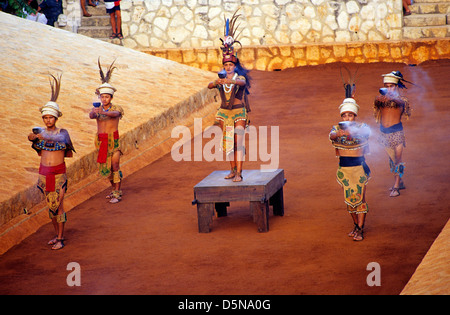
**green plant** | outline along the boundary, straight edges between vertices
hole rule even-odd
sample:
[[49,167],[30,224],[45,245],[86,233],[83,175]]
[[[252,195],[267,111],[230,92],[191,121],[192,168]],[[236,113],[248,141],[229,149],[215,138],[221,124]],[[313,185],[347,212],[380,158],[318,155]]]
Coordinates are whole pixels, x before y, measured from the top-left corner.
[[37,12],[32,7],[28,5],[28,1],[26,0],[6,0],[8,4],[8,7],[7,12],[20,17],[25,17],[24,10],[29,13],[33,13]]

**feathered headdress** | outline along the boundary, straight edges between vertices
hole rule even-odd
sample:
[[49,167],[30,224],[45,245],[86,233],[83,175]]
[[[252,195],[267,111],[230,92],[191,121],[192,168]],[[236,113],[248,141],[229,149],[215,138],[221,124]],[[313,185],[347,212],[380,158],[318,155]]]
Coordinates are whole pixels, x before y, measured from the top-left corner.
[[42,107],[40,109],[42,116],[49,115],[51,115],[57,118],[62,116],[62,114],[60,110],[59,111],[59,106],[56,102],[58,98],[60,90],[61,84],[62,73],[58,75],[58,73],[56,76],[50,73],[49,74],[50,77],[49,80],[51,88],[51,97],[49,102],[48,102]]
[[383,83],[392,83],[398,85],[399,88],[402,89],[407,89],[407,88],[403,82],[409,83],[410,84],[415,85],[415,84],[411,82],[406,80],[403,78],[403,74],[399,71],[393,71],[387,74],[383,74]]
[[351,72],[345,67],[343,67],[348,74],[348,80],[345,80],[342,71],[342,66],[340,72],[344,87],[345,91],[345,98],[343,102],[339,107],[341,116],[345,112],[351,112],[357,115],[359,110],[359,106],[356,102],[354,98],[356,91],[356,83],[357,79],[356,74],[357,76],[358,68],[352,76]]
[[223,58],[222,63],[229,62],[237,63],[237,53],[233,46],[237,42],[242,48],[242,44],[237,40],[242,31],[236,35],[236,31],[240,24],[236,25],[235,26],[237,19],[241,16],[237,14],[239,8],[233,15],[231,19],[225,19],[224,32],[224,39],[220,38],[223,46],[221,47]]
[[345,80],[343,75],[342,72],[342,66],[340,69],[340,73],[345,91],[345,97],[348,98],[354,98],[354,96],[356,92],[356,83],[357,79],[356,74],[357,76],[358,69],[356,69],[355,73],[352,75],[349,69],[345,67],[343,67],[346,71],[348,74],[348,80]]
[[117,68],[114,66],[115,60],[110,65],[107,70],[106,75],[104,73],[100,63],[100,58],[99,56],[98,61],[98,62],[100,77],[102,84],[97,88],[97,92],[100,94],[104,94],[105,93],[113,95],[114,93],[117,89],[112,86],[109,82],[111,78],[113,70]]

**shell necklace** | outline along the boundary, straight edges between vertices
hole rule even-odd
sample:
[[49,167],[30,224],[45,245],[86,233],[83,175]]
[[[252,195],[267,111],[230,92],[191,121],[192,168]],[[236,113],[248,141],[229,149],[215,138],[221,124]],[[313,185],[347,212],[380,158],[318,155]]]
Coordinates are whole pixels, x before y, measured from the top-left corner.
[[[230,93],[234,85],[233,83],[229,85],[228,84],[224,84],[224,89],[225,93]],[[235,80],[237,77],[238,75],[239,74],[235,73],[232,79],[233,80]]]

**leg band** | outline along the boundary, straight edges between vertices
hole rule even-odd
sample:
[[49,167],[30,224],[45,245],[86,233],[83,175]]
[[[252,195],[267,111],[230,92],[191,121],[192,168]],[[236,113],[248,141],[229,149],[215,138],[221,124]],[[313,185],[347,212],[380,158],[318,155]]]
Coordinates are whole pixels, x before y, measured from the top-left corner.
[[405,168],[404,163],[399,163],[399,164],[395,166],[394,171],[394,172],[397,176],[398,174],[400,178],[402,178],[404,174],[404,170]]
[[56,222],[59,223],[63,223],[67,222],[67,216],[65,212],[59,215],[54,213],[51,211],[49,211],[49,215],[50,219],[56,218]]
[[119,170],[120,171],[112,172],[112,179],[113,183],[120,183],[123,177],[122,172]]
[[56,221],[59,223],[63,223],[67,222],[67,217],[65,212],[61,214],[56,216]]

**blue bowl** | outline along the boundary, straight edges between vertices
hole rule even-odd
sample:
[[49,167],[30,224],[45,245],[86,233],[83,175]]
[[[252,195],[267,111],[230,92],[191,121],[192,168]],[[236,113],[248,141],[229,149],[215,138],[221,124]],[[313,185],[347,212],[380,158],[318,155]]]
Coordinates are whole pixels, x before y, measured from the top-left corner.
[[33,129],[32,127],[32,131],[34,134],[38,134],[44,131],[44,128],[40,127],[34,127]]

